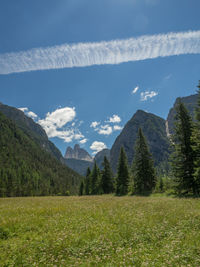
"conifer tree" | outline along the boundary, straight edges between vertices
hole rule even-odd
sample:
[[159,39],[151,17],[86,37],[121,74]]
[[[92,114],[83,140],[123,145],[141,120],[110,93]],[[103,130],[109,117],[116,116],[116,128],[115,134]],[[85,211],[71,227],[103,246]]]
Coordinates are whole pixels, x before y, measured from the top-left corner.
[[93,169],[91,175],[90,191],[90,195],[91,194],[93,195],[98,194],[99,190],[100,173],[100,171],[97,165],[96,160],[94,163]]
[[80,184],[79,191],[79,196],[82,196],[84,191],[84,184],[83,179]]
[[183,194],[191,193],[196,194],[196,184],[194,178],[194,153],[192,139],[193,126],[192,119],[189,113],[184,104],[180,102],[177,107],[177,113],[175,119],[176,119],[175,126],[175,132],[173,136],[174,150],[172,157],[172,170],[174,175],[175,187],[177,193],[180,194],[185,193]]
[[135,145],[135,152],[132,167],[133,178],[134,184],[134,192],[132,193],[141,194],[150,194],[155,187],[156,183],[156,174],[153,161],[152,156],[149,150],[147,142],[145,136],[144,136],[141,128],[139,128],[138,132],[138,136]]
[[84,193],[85,195],[89,195],[90,193],[90,185],[91,171],[89,167],[88,167],[85,179],[84,189]]
[[196,185],[196,194],[200,195],[200,82],[199,80],[198,91],[197,89],[198,96],[197,105],[195,111],[195,118],[196,120],[193,133],[193,137],[194,145],[193,147],[195,155],[194,166],[195,169],[194,176],[195,181]]
[[113,184],[113,176],[109,161],[108,160],[106,156],[105,155],[103,165],[104,167],[102,173],[101,181],[101,185],[103,190],[103,193],[107,194],[112,193],[114,189]]
[[124,195],[126,195],[128,192],[128,186],[130,178],[129,175],[129,171],[126,154],[124,149],[122,146],[121,148],[118,163],[117,174],[116,181],[116,185],[115,194],[119,196]]

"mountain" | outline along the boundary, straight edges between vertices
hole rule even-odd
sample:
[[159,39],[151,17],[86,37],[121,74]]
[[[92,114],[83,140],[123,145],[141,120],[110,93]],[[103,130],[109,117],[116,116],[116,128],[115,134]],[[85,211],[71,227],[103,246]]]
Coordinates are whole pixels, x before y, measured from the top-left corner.
[[72,194],[77,193],[79,184],[82,177],[78,174],[63,164],[43,148],[41,146],[32,136],[34,136],[31,132],[27,133],[21,130],[16,123],[8,118],[2,113],[0,111],[0,187],[0,196],[33,196],[44,195],[65,194],[67,190]]
[[118,160],[120,149],[123,146],[127,155],[129,165],[131,165],[133,159],[134,153],[134,147],[139,127],[141,127],[149,145],[151,153],[153,154],[154,161],[156,166],[159,166],[168,160],[169,155],[170,151],[170,146],[168,138],[166,133],[165,120],[153,114],[145,112],[139,109],[134,115],[127,123],[120,134],[116,139],[111,149],[110,156],[111,166],[114,172],[116,172]]
[[168,115],[166,123],[168,135],[172,134],[173,133],[174,123],[175,119],[174,118],[176,114],[176,108],[178,104],[180,101],[185,104],[186,107],[189,111],[193,118],[194,120],[194,117],[195,107],[197,103],[198,96],[196,93],[195,95],[191,95],[186,97],[181,97],[177,98],[173,106],[170,110]]
[[106,156],[109,161],[110,159],[110,150],[108,149],[103,149],[103,150],[99,152],[96,154],[94,159],[101,170],[103,168],[102,164],[104,160],[104,156]]
[[70,147],[68,147],[65,154],[64,163],[69,167],[80,174],[85,176],[87,171],[88,166],[91,170],[93,167],[94,161],[94,159],[101,170],[103,167],[102,162],[103,164],[104,156],[106,156],[109,160],[110,158],[110,150],[108,149],[104,149],[96,154],[93,160],[93,158],[92,158],[86,150],[79,148],[81,147],[77,144],[76,144],[73,149]]
[[63,159],[62,155],[60,152],[53,143],[49,141],[45,131],[44,130],[39,124],[35,123],[32,119],[28,117],[20,110],[16,108],[9,106],[0,103],[0,112],[1,112],[7,117],[13,121],[24,133],[37,143],[40,147],[44,149],[57,159],[61,161],[62,163]]
[[88,166],[91,170],[93,167],[93,162],[89,161],[82,160],[71,158],[66,159],[65,157],[64,162],[67,166],[75,171],[81,175],[85,176],[88,168]]
[[93,159],[89,154],[87,151],[82,148],[77,144],[75,144],[74,149],[70,147],[67,147],[67,148],[64,158],[67,159],[74,159],[87,161],[92,162],[93,160]]

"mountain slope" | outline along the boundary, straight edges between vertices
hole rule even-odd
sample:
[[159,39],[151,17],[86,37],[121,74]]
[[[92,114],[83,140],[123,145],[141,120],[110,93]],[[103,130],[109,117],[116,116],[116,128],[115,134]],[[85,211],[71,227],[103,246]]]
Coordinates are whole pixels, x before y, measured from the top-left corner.
[[194,115],[195,107],[197,103],[198,96],[196,93],[195,95],[191,95],[186,97],[181,97],[177,98],[173,106],[170,110],[168,115],[166,123],[168,130],[168,134],[172,134],[173,133],[174,123],[175,119],[174,118],[176,114],[176,108],[179,102],[180,101],[184,103],[186,107],[189,111],[193,118],[194,120]]
[[67,166],[81,175],[85,176],[88,168],[88,166],[91,170],[93,167],[93,162],[89,161],[82,160],[71,158],[67,159],[64,159],[64,162]]
[[120,134],[115,141],[113,145],[111,150],[110,155],[111,166],[114,172],[116,172],[119,153],[121,147],[123,146],[127,155],[129,165],[131,164],[133,159],[134,153],[134,147],[139,127],[141,127],[150,147],[150,150],[153,155],[154,160],[157,167],[162,163],[168,160],[169,152],[169,141],[166,134],[165,120],[153,114],[145,112],[141,110],[138,110],[131,119],[127,123]]
[[103,149],[102,151],[98,152],[95,156],[95,158],[94,158],[96,162],[100,169],[104,168],[103,167],[102,165],[104,160],[104,156],[106,156],[109,161],[110,159],[110,150],[108,149]]
[[62,155],[60,152],[53,143],[49,141],[45,131],[44,130],[39,124],[35,123],[32,119],[28,117],[20,110],[16,108],[9,106],[0,103],[0,112],[1,112],[15,123],[16,123],[19,128],[27,135],[44,149],[48,152],[53,156],[62,162]]
[[36,141],[27,134],[24,133],[15,123],[0,112],[0,186],[0,196],[8,196],[51,195],[60,193],[64,194],[68,189],[72,194],[77,193],[79,182],[81,178],[78,174],[64,165],[43,149],[40,146]]

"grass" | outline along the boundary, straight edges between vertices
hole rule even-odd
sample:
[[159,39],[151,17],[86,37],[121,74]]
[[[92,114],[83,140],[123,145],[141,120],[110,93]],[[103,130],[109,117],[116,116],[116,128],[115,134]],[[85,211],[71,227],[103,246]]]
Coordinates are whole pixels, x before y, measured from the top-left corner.
[[91,196],[89,197],[45,197],[0,199],[0,266],[124,266],[200,266],[200,199],[179,199],[163,197],[133,197]]

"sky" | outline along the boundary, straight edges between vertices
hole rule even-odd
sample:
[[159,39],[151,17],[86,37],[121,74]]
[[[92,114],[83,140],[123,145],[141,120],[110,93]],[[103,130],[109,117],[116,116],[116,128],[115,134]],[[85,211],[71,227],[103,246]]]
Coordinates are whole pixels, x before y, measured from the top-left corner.
[[199,16],[200,0],[81,0],[0,0],[0,102],[21,109],[26,115],[31,117],[44,128],[49,138],[60,150],[64,154],[67,146],[73,146],[77,143],[93,155],[104,148],[110,148],[126,123],[134,114],[139,109],[155,114],[165,119],[176,98],[195,94],[200,76],[200,21]]

